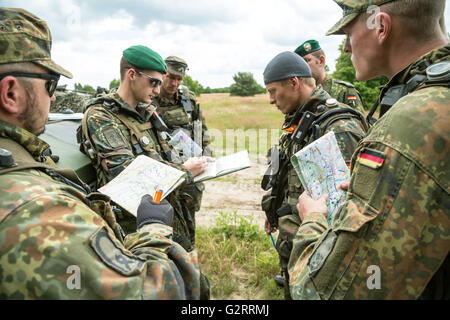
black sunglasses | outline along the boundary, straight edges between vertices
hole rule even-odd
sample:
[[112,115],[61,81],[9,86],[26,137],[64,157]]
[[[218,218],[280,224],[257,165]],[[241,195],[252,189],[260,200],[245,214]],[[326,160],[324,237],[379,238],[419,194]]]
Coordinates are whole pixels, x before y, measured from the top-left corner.
[[32,78],[48,80],[47,81],[45,85],[46,89],[47,90],[50,97],[52,97],[57,87],[58,82],[60,78],[60,76],[59,75],[49,74],[27,73],[29,72],[10,72],[8,73],[0,74],[0,80],[8,76],[21,77]]
[[[162,80],[158,79],[155,78],[147,74],[135,69],[133,69],[136,73],[142,76],[144,76],[148,78],[150,82],[150,85],[154,88],[156,88],[162,85]],[[128,68],[131,69],[133,68]]]

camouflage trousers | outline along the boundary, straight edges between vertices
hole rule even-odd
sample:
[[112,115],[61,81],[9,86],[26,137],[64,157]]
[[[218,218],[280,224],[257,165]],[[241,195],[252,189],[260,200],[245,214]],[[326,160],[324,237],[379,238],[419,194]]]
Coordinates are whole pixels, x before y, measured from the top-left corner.
[[[204,188],[203,184],[201,193],[196,185],[189,185],[171,195],[168,200],[175,209],[175,213],[173,225],[173,240],[181,245],[188,252],[195,250],[195,212],[200,209],[201,198]],[[201,271],[200,282],[200,300],[210,300],[210,284],[208,278]]]
[[195,244],[195,239],[196,225],[195,216],[196,212],[200,210],[201,206],[202,197],[204,189],[204,184],[202,183],[192,185],[188,185],[183,188],[179,191],[180,195],[181,202],[184,212],[184,217],[189,235],[192,248],[194,248]]
[[279,233],[276,244],[279,257],[279,262],[282,274],[284,276],[285,282],[284,288],[285,290],[284,294],[286,300],[292,300],[290,293],[289,280],[288,265],[293,246],[293,241],[301,224],[299,217],[297,214],[286,215],[278,219],[279,227]]

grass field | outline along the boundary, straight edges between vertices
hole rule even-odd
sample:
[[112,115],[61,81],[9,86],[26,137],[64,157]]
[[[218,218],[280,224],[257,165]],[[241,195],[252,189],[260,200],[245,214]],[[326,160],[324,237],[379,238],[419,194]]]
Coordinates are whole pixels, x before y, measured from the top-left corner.
[[212,144],[218,156],[222,150],[227,153],[239,151],[245,148],[252,154],[260,154],[265,155],[269,147],[277,142],[280,134],[280,130],[284,117],[275,106],[269,104],[269,96],[266,94],[257,95],[253,97],[232,97],[227,94],[203,94],[198,100],[201,106],[208,127],[212,138]]
[[216,226],[208,229],[198,229],[196,235],[196,246],[199,253],[199,262],[203,273],[207,275],[211,285],[211,297],[215,300],[279,300],[285,298],[282,289],[277,286],[272,278],[279,273],[278,255],[273,246],[269,237],[262,232],[258,226],[234,213],[220,212],[220,216],[217,220]]
[[[277,287],[273,279],[275,275],[279,273],[278,256],[269,237],[256,225],[233,213],[224,211],[216,221],[216,225],[207,229],[203,228],[197,230],[196,246],[199,253],[199,260],[202,270],[209,278],[211,285],[211,294],[213,299],[225,300],[229,299],[258,300],[276,300],[284,298],[283,290]],[[204,94],[199,99],[207,125],[213,138],[212,142],[216,156],[221,156],[221,152],[225,153],[236,152],[246,148],[253,155],[257,154],[265,158],[268,148],[278,142],[281,127],[284,117],[275,106],[269,104],[269,95],[258,95],[254,97],[231,97],[227,94]],[[235,176],[223,176],[223,180],[233,184],[238,183]],[[260,178],[255,183],[260,184]]]

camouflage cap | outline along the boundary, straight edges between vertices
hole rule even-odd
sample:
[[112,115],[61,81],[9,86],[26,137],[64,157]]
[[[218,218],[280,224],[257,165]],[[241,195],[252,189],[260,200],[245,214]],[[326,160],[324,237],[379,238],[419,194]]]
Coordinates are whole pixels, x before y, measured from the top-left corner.
[[46,22],[25,10],[21,9],[0,7],[0,64],[27,62],[32,62],[45,68],[56,74],[62,75],[68,78],[73,78],[72,74],[51,60],[51,53],[52,39],[51,34]]
[[385,4],[389,2],[397,1],[399,0],[334,0],[343,10],[343,18],[330,29],[326,34],[327,35],[340,34],[344,34],[342,29],[356,18],[360,14],[366,11],[371,6],[379,6]]
[[295,53],[296,53],[302,57],[319,50],[321,49],[319,42],[315,40],[309,40],[307,41],[306,41],[298,47],[295,51]]
[[185,60],[175,56],[170,56],[165,59],[169,73],[177,75],[184,77],[185,75],[186,70],[188,70],[188,66]]

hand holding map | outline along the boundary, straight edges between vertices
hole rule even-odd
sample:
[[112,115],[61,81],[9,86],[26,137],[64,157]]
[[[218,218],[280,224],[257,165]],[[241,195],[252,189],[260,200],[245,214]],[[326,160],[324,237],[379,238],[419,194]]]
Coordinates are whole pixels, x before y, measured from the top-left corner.
[[290,159],[298,175],[303,186],[313,199],[317,200],[321,195],[328,194],[329,198],[327,203],[328,211],[328,222],[330,225],[342,201],[344,201],[347,193],[339,187],[350,179],[350,172],[343,158],[335,137],[334,132],[330,132],[301,150]]

